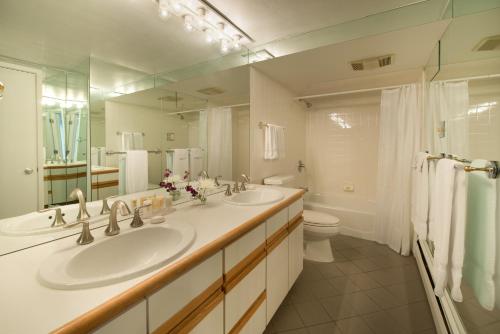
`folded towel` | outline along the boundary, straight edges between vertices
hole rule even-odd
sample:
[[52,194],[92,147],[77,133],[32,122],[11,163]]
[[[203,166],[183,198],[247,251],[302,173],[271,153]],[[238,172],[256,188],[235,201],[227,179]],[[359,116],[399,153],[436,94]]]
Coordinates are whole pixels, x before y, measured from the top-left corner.
[[460,287],[462,276],[462,270],[464,254],[464,244],[466,213],[467,181],[462,164],[450,159],[442,159],[437,163],[436,173],[435,196],[436,204],[433,208],[435,221],[440,223],[436,226],[434,238],[435,247],[434,258],[434,268],[435,294],[440,297],[443,296],[444,290],[448,282],[448,272],[451,272],[451,296],[456,301],[462,301],[462,296]]
[[414,162],[414,185],[412,197],[412,211],[411,220],[414,226],[414,229],[420,240],[426,241],[427,237],[427,226],[429,214],[429,170],[429,164],[427,159],[430,154],[423,152],[419,152],[415,155]]
[[[495,306],[495,287],[494,278],[496,257],[497,237],[495,232],[497,229],[495,220],[497,208],[497,185],[498,179],[489,179],[487,173],[480,172],[472,172],[468,174],[468,195],[467,218],[468,223],[466,229],[464,271],[464,278],[472,289],[479,303],[486,309],[492,311]],[[471,166],[480,168],[489,166],[488,160],[473,160]]]
[[132,150],[130,151],[126,151],[126,157],[125,176],[126,184],[125,186],[127,194],[144,191],[148,190],[148,155],[147,151],[143,150]]

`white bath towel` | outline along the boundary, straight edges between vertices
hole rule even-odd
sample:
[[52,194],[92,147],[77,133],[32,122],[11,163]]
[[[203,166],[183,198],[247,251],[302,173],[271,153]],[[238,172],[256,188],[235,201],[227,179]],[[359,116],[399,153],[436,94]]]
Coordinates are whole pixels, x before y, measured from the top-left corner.
[[[465,243],[464,278],[472,289],[479,303],[486,309],[492,311],[495,306],[495,297],[496,295],[494,278],[496,261],[498,261],[496,251],[498,246],[497,234],[498,229],[496,225],[497,197],[497,185],[498,179],[488,178],[487,173],[480,171],[468,173],[468,192],[467,223]],[[490,163],[486,160],[477,159],[473,161],[471,166],[482,168],[489,166]],[[498,290],[500,285],[497,285]]]
[[[193,180],[197,178],[197,177],[201,172],[204,168],[203,154],[203,150],[200,148],[192,148],[190,149],[189,150],[189,168],[191,175],[191,179]],[[216,176],[215,174],[214,177]]]
[[437,204],[436,199],[436,164],[435,160],[431,160],[428,164],[429,169],[428,173],[429,183],[429,206],[428,210],[429,214],[428,221],[428,234],[427,239],[430,241],[434,241],[434,236],[436,233],[435,231],[437,226],[436,221],[434,216],[435,212],[434,208]]
[[424,152],[419,152],[415,155],[414,162],[414,187],[412,197],[412,209],[411,220],[414,226],[414,229],[420,240],[426,241],[428,230],[427,226],[429,214],[429,169],[429,164],[427,159],[430,155]]
[[126,161],[125,174],[126,184],[125,186],[127,194],[144,191],[148,190],[148,154],[146,150],[131,150],[126,152]]
[[434,258],[434,267],[435,295],[442,297],[449,280],[448,273],[451,272],[451,295],[454,300],[459,302],[462,301],[462,295],[460,287],[462,276],[462,270],[464,255],[464,243],[466,216],[467,186],[467,181],[462,164],[450,159],[442,159],[437,163],[436,174],[436,203],[434,209],[435,220],[440,223],[436,228],[434,238],[435,247]]
[[264,160],[272,160],[281,159],[285,158],[285,137],[284,128],[279,126],[269,124],[265,127],[264,140]]
[[[175,149],[167,151],[167,168],[171,170],[174,175],[178,175],[182,177],[186,171],[189,171],[189,151],[186,149]],[[197,176],[192,177],[198,177]]]

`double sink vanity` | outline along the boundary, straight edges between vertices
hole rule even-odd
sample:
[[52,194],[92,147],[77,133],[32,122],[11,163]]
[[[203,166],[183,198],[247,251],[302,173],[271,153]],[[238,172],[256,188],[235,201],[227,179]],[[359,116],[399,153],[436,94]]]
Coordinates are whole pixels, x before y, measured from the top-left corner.
[[[106,235],[112,220],[109,214],[100,214],[103,203],[99,201],[87,203],[86,208],[90,215],[89,226],[93,241],[79,246],[81,228],[47,227],[55,212],[34,213],[5,221],[0,230],[0,242],[8,247],[0,258],[0,293],[2,300],[0,311],[0,322],[4,333],[215,333],[262,333],[302,270],[303,234],[302,220],[303,190],[252,185],[252,189],[228,196],[222,191],[213,192],[204,205],[192,200],[182,201],[166,214],[164,222],[154,224],[145,220],[144,225],[131,224],[132,215],[118,216],[119,233],[111,236]],[[82,209],[76,204],[65,207],[63,212],[69,221]],[[109,205],[118,200],[130,204],[130,195],[109,200]],[[163,193],[163,188],[141,194],[149,196]],[[8,252],[9,245],[17,247],[17,251]]]

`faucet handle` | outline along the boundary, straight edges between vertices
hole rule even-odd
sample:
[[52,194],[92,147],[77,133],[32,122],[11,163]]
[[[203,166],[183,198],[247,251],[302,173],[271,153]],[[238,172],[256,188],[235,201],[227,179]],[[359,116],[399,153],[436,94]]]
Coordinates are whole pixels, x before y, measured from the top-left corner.
[[100,214],[101,215],[109,214],[111,210],[107,202],[108,199],[110,199],[118,197],[118,195],[115,195],[102,199],[102,208]]
[[238,181],[236,180],[234,184],[233,189],[232,188],[233,193],[239,193],[240,191]]
[[141,216],[140,215],[140,210],[143,208],[151,206],[153,204],[147,204],[138,207],[134,209],[134,216],[132,221],[130,225],[133,229],[134,228],[140,227],[144,225],[144,223]]
[[226,186],[225,196],[231,196],[232,194],[231,189],[231,185],[229,184],[225,184],[221,186]]
[[76,223],[78,224],[82,224],[82,231],[79,237],[76,242],[77,244],[81,245],[85,245],[93,242],[94,238],[90,232],[89,223],[87,220],[81,220]]
[[220,186],[220,184],[218,179],[223,177],[220,175],[219,175],[215,177],[214,180],[215,186],[218,187]]
[[[64,213],[63,214],[60,206],[55,206],[57,207],[53,207],[45,209],[39,210],[40,213],[46,212],[54,210],[55,212],[54,220],[52,222],[51,227],[57,227],[64,226],[68,223],[63,218],[65,214]],[[49,219],[53,218],[51,217],[53,216],[49,216]]]

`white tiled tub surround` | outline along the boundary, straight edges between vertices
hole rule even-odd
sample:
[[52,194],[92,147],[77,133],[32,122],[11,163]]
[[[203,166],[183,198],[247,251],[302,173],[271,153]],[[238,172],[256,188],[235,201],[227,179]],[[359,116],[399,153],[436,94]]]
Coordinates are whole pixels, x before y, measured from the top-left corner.
[[[377,164],[378,156],[378,137],[379,133],[378,122],[380,107],[380,92],[369,92],[371,93],[353,94],[315,99],[311,108],[307,110],[306,151],[307,181],[310,191],[306,198],[306,208],[329,212],[341,218],[341,233],[368,239],[373,239],[373,225],[375,208]],[[344,192],[344,186],[354,186],[354,192]]]

